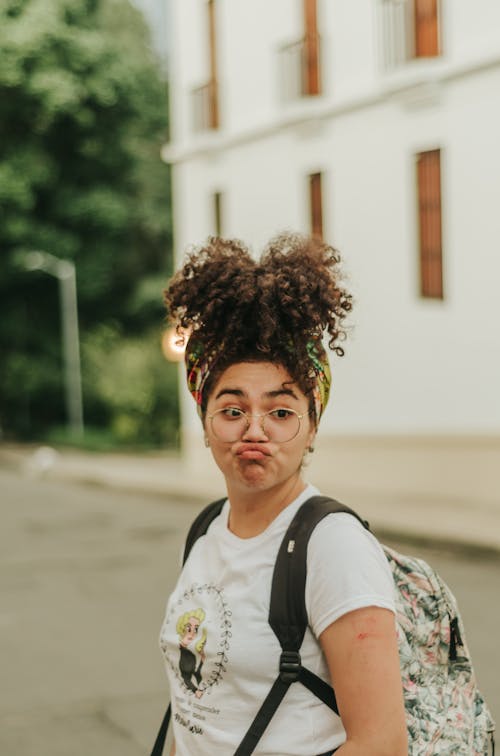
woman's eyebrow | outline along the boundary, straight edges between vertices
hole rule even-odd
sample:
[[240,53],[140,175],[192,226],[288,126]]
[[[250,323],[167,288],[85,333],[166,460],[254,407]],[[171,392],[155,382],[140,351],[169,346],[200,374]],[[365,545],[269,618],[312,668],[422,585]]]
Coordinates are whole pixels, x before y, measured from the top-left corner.
[[241,389],[231,388],[222,388],[217,394],[215,398],[216,400],[225,395],[231,395],[241,397],[245,396],[245,394]]
[[292,389],[287,389],[282,387],[282,388],[267,392],[263,395],[267,398],[275,398],[283,395],[291,397],[298,400],[298,396],[294,393]]
[[[288,396],[298,400],[298,396],[292,390],[282,387],[281,388],[265,392],[261,395],[265,398],[276,398],[282,396]],[[217,394],[215,398],[216,400],[225,395],[228,395],[240,397],[246,397],[247,395],[242,389],[232,388],[226,387],[228,388],[222,388]]]

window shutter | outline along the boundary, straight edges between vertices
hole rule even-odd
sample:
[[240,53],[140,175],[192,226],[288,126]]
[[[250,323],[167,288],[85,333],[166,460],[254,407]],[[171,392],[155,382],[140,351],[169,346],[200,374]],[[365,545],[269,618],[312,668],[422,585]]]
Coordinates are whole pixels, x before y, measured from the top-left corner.
[[222,236],[222,195],[219,191],[213,194],[213,209],[214,223],[215,235],[219,237]]
[[303,54],[303,94],[308,95],[317,95],[321,93],[320,69],[320,52],[317,19],[317,0],[304,0],[304,12],[305,36]]
[[417,154],[417,175],[419,226],[420,288],[422,297],[443,299],[442,233],[441,188],[441,172],[440,149]]
[[217,52],[216,48],[217,44],[216,27],[216,0],[208,0],[208,20],[209,42],[209,57],[210,73],[208,97],[208,105],[209,111],[208,115],[210,128],[215,129],[219,127],[218,87],[217,68]]
[[438,12],[438,0],[414,0],[415,16],[415,57],[434,57],[440,55],[439,33]]
[[322,173],[316,173],[309,176],[310,204],[310,217],[311,235],[320,239],[323,239],[323,219],[322,196]]

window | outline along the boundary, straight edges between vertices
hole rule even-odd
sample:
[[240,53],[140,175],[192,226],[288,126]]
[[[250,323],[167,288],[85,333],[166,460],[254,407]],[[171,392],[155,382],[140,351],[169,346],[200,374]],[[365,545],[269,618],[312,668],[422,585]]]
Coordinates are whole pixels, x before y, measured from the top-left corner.
[[219,126],[219,103],[217,69],[217,50],[216,27],[216,0],[207,0],[207,21],[209,45],[209,80],[204,84],[192,90],[193,122],[195,130],[199,131],[209,129],[217,129]]
[[302,93],[306,95],[317,95],[321,93],[320,71],[319,48],[319,41],[317,19],[317,0],[304,0],[304,18],[305,32],[303,56],[304,60],[302,73],[303,79]]
[[323,225],[322,180],[322,173],[314,173],[309,176],[310,217],[310,227],[311,235],[320,239],[323,239]]
[[441,55],[440,29],[440,0],[380,0],[381,28],[381,41],[382,63],[385,68],[393,68],[406,63],[411,60],[422,58],[437,57]]
[[209,41],[210,73],[210,89],[211,87],[209,102],[210,107],[209,118],[210,120],[209,127],[214,129],[218,128],[219,124],[218,91],[217,77],[216,32],[216,0],[208,0],[208,19]]
[[284,99],[289,100],[303,97],[321,95],[321,87],[320,37],[318,33],[317,12],[317,0],[302,0],[303,4],[304,32],[303,36],[299,39],[284,45],[279,50],[279,60],[281,71],[281,91]]
[[438,0],[414,0],[415,34],[415,57],[434,57],[440,55],[439,46],[438,9]]
[[442,230],[441,189],[441,151],[438,149],[417,154],[416,162],[417,178],[418,204],[419,254],[420,268],[420,292],[422,297],[443,299]]
[[213,211],[214,231],[215,235],[219,237],[222,236],[222,230],[223,226],[222,219],[222,195],[219,191],[213,194]]

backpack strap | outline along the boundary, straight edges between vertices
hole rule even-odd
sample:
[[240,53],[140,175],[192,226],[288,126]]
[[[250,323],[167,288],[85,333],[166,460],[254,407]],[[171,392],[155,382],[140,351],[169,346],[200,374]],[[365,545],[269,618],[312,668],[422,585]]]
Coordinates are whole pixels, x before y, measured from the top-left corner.
[[295,515],[281,543],[273,572],[269,617],[269,622],[282,648],[279,664],[279,674],[236,752],[234,756],[249,756],[254,750],[291,684],[299,681],[338,715],[338,709],[333,689],[319,677],[301,665],[300,650],[308,623],[305,601],[305,592],[307,565],[307,549],[310,536],[317,524],[329,514],[341,512],[350,514],[358,519],[365,528],[369,529],[369,524],[350,508],[329,497],[315,496],[304,502]]
[[169,703],[156,738],[153,748],[151,752],[151,756],[162,756],[164,750],[164,746],[168,729],[171,716],[171,704]]
[[[212,521],[219,515],[226,500],[226,497],[213,502],[204,508],[197,516],[191,525],[186,539],[183,557],[183,565],[185,564],[192,549],[197,540],[203,535],[205,535]],[[150,756],[162,756],[171,715],[171,704],[169,704],[166,711]]]
[[273,573],[269,617],[269,623],[278,639],[283,650],[299,651],[308,623],[305,596],[308,542],[313,531],[322,519],[331,513],[347,513],[355,517],[368,530],[369,524],[350,508],[331,498],[323,496],[314,496],[309,499],[299,508],[284,537],[279,550]]
[[227,497],[225,497],[211,503],[200,512],[192,523],[187,535],[186,540],[183,557],[183,563],[184,565],[196,541],[203,535],[205,535],[212,521],[220,514]]

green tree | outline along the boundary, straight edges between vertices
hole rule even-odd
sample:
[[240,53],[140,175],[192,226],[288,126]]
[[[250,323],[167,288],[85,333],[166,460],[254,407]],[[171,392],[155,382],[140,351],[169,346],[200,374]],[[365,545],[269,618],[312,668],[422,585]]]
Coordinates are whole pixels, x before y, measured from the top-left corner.
[[[167,136],[167,88],[149,44],[148,30],[141,14],[126,0],[0,0],[0,295],[3,309],[0,321],[0,424],[4,434],[35,438],[64,421],[60,336],[57,282],[42,273],[26,273],[21,261],[28,250],[42,250],[76,261],[80,326],[85,341],[107,323],[113,326],[118,338],[157,338],[143,334],[161,327],[161,289],[170,266],[169,169],[159,160],[160,149]],[[99,426],[111,422],[113,410],[94,382],[86,381],[85,402],[86,420]]]

